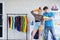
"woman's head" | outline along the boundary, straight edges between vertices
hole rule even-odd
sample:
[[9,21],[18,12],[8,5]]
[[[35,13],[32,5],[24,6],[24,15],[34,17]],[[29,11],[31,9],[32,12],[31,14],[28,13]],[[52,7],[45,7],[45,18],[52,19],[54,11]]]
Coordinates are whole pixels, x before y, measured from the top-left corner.
[[38,13],[40,14],[42,11],[41,7],[39,7]]

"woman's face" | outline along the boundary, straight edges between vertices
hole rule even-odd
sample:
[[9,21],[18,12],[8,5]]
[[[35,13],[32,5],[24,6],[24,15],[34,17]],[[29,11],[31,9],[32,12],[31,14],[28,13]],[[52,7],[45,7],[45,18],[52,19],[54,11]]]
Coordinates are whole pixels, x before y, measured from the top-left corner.
[[38,14],[41,14],[42,10],[40,10],[39,9]]

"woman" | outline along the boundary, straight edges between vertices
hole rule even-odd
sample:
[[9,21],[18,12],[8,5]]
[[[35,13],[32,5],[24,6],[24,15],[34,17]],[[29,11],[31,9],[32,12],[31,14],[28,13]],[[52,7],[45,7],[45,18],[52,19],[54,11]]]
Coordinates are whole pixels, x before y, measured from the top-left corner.
[[[32,14],[35,18],[35,25],[32,33],[31,40],[35,37],[34,36],[38,29],[40,30],[39,33],[39,40],[41,35],[41,30],[39,28],[42,26],[43,22],[43,16],[41,15],[42,9],[41,11],[41,7],[37,8],[39,9],[33,10],[31,12]],[[34,13],[35,12],[36,12],[37,10],[38,14]]]

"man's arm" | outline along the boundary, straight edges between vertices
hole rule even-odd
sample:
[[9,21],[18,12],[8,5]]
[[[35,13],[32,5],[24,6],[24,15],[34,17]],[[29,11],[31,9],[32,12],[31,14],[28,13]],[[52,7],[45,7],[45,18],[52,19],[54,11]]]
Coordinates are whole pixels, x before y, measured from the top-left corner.
[[48,20],[53,20],[54,18],[55,17],[52,17],[48,18]]
[[[54,18],[54,13],[51,13],[50,16],[52,17],[45,17],[44,20],[53,20]],[[45,16],[45,15],[44,14],[44,16]]]
[[55,18],[53,17],[48,17],[50,18],[46,18],[43,20],[53,20]]
[[49,20],[53,20],[54,18],[54,13],[52,11],[50,16],[52,17],[49,17],[48,21]]

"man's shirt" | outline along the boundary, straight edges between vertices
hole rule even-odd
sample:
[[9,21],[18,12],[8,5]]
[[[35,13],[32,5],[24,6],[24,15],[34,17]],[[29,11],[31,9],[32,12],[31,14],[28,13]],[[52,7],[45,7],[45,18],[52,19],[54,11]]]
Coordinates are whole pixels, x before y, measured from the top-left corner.
[[[44,27],[53,27],[53,20],[46,20],[44,25],[46,26]],[[52,12],[45,12],[44,14],[43,12],[43,16],[50,17],[48,18],[53,17],[54,17],[54,13]]]

